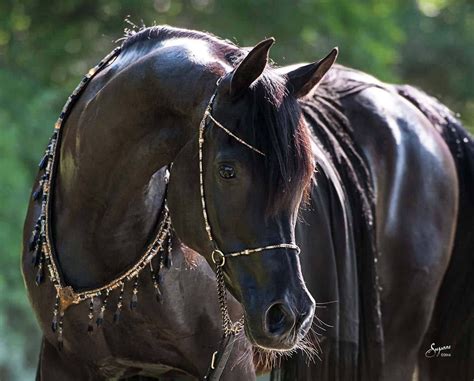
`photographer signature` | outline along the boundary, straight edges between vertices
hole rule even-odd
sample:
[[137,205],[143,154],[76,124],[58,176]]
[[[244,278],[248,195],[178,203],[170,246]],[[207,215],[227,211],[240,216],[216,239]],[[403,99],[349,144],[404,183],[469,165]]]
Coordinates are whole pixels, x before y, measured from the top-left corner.
[[425,357],[429,358],[438,357],[451,357],[451,353],[448,352],[452,349],[450,345],[436,347],[434,342],[432,343],[430,347],[425,353]]

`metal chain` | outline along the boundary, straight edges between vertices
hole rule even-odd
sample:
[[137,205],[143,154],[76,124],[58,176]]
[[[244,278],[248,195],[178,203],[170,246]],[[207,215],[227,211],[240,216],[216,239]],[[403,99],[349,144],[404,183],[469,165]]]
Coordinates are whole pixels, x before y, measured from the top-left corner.
[[223,267],[224,262],[216,263],[216,269],[217,291],[219,304],[221,315],[223,329],[225,337],[238,334],[242,330],[244,326],[244,317],[242,316],[237,322],[233,323],[230,317],[228,309],[227,298],[227,290],[225,285]]

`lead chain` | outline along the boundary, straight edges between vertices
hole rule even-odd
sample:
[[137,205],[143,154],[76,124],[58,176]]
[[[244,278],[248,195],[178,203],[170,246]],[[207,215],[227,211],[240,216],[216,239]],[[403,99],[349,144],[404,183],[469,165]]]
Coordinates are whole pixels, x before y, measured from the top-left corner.
[[224,280],[223,265],[216,264],[216,269],[217,291],[220,309],[224,334],[225,337],[238,334],[243,328],[244,324],[244,317],[242,316],[237,322],[233,323],[230,317],[228,310],[227,298],[225,282]]

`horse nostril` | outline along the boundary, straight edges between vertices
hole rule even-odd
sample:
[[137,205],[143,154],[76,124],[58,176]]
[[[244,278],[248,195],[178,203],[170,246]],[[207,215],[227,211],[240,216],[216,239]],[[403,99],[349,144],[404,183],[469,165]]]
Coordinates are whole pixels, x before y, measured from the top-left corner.
[[266,311],[265,327],[268,333],[275,336],[281,336],[283,335],[292,329],[295,323],[295,320],[293,315],[284,304],[280,303],[275,303]]

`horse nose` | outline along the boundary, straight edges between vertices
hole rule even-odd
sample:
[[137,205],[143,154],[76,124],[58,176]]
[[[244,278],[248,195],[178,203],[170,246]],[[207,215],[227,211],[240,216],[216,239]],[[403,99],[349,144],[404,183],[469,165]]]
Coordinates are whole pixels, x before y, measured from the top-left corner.
[[265,315],[264,326],[265,331],[271,336],[278,337],[283,337],[287,336],[289,332],[293,329],[296,323],[295,317],[292,311],[284,303],[278,302],[270,306],[267,310]]

